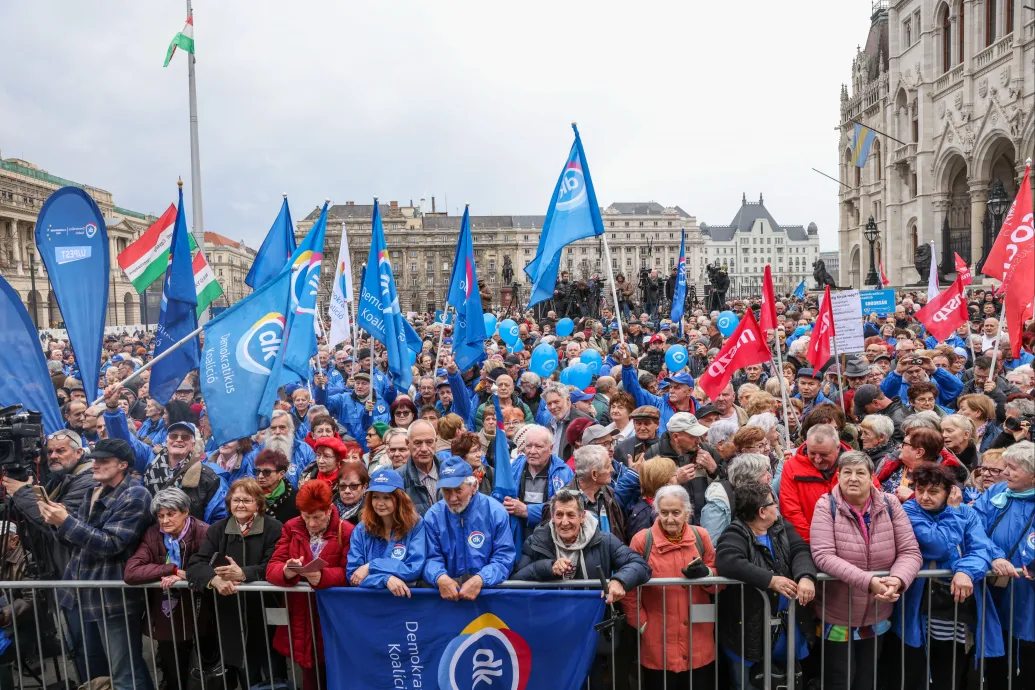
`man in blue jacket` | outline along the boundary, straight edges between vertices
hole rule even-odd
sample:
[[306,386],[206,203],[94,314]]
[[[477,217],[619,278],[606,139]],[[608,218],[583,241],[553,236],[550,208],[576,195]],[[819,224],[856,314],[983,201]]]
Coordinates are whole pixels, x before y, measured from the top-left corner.
[[375,395],[370,396],[370,377],[368,373],[362,372],[353,376],[355,389],[351,391],[347,389],[335,395],[328,395],[328,388],[321,386],[314,388],[315,404],[326,406],[329,412],[361,446],[365,453],[369,451],[366,442],[366,430],[376,422],[380,421],[386,423],[390,422],[389,405],[395,399],[396,393],[395,388],[389,387],[389,397],[385,398],[375,390]]
[[484,586],[494,587],[507,579],[515,563],[516,553],[508,513],[498,501],[478,492],[478,482],[470,465],[461,458],[454,456],[441,464],[438,484],[443,496],[424,516],[427,539],[427,554],[423,574],[425,581],[436,584],[443,599],[452,601],[476,599]]
[[659,434],[666,432],[668,420],[678,412],[687,412],[693,414],[696,410],[696,402],[692,395],[694,380],[692,376],[685,372],[680,372],[661,381],[667,392],[659,396],[646,391],[640,386],[636,364],[625,343],[618,346],[618,353],[622,360],[622,384],[626,391],[633,395],[637,406],[654,406],[660,411]]
[[964,387],[963,383],[948,370],[936,367],[930,358],[922,356],[908,356],[899,358],[896,368],[885,377],[880,386],[881,390],[889,397],[898,396],[900,400],[908,400],[908,390],[912,384],[927,381],[934,383],[939,389],[937,403],[943,407],[955,409],[956,401]]
[[525,432],[524,453],[511,462],[511,468],[518,492],[517,498],[508,497],[504,499],[503,505],[507,512],[520,520],[523,526],[523,535],[526,539],[541,521],[544,506],[553,496],[555,492],[568,484],[574,477],[574,473],[560,457],[552,453],[553,437],[552,432],[546,427],[535,425]]

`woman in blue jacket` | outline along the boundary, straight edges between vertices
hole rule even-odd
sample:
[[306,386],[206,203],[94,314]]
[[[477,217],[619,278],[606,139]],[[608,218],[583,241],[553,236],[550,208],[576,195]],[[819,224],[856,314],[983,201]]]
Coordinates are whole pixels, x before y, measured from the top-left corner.
[[[994,546],[986,535],[979,515],[967,506],[961,506],[962,498],[951,471],[941,465],[917,467],[913,478],[915,497],[902,505],[911,523],[927,568],[953,570],[952,582],[934,578],[919,579],[906,591],[896,607],[892,629],[903,641],[905,688],[926,687],[929,666],[932,687],[964,687],[968,665],[967,633],[972,630],[977,654],[987,659],[1005,655],[1003,637],[998,615],[987,587],[982,584],[993,557]],[[891,675],[886,687],[903,687],[898,676],[900,663],[887,663],[886,667]],[[896,653],[900,648],[897,643],[891,646]]]
[[1035,604],[1035,582],[1027,579],[1011,580],[1019,577],[1017,568],[1027,565],[1024,561],[1031,558],[1032,535],[1035,518],[1035,444],[1025,441],[1010,446],[1003,454],[1006,467],[1004,474],[1006,480],[988,488],[972,506],[981,517],[985,531],[993,543],[991,569],[996,577],[989,581],[991,594],[1002,623],[1004,639],[1008,639],[1012,631],[1012,670],[1007,666],[1007,657],[992,660],[987,664],[990,687],[1007,687],[1008,673],[1019,671],[1020,675],[1014,677],[1013,687],[1035,687]]
[[346,574],[353,586],[373,588],[386,588],[395,596],[410,596],[409,584],[418,580],[425,564],[425,532],[424,523],[404,490],[402,477],[395,470],[385,469],[377,472],[371,477],[360,522],[352,532]]

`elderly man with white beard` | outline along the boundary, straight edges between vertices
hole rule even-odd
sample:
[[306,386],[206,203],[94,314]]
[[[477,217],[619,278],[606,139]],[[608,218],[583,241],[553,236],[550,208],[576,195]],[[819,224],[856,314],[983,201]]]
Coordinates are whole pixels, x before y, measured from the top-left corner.
[[298,480],[303,469],[315,461],[315,453],[309,445],[295,440],[295,430],[293,417],[289,412],[282,410],[274,410],[270,424],[267,430],[266,440],[257,450],[267,448],[281,452],[289,459],[289,466],[284,478],[297,490]]
[[515,562],[516,552],[508,513],[498,501],[477,491],[478,482],[470,465],[461,458],[454,456],[441,463],[438,484],[444,498],[434,504],[424,517],[427,546],[427,555],[423,575],[425,580],[436,585],[443,599],[452,601],[476,599],[482,588],[496,586],[508,577]]

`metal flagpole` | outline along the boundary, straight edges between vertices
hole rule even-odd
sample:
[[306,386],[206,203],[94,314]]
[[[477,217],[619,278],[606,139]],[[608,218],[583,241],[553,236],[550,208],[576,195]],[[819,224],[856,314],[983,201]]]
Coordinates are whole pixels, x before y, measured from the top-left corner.
[[831,336],[833,345],[834,355],[834,360],[835,364],[838,368],[838,386],[842,410],[844,410],[846,415],[849,414],[845,408],[842,374],[841,370],[842,368],[839,362],[839,356],[836,343],[836,330],[834,336]]
[[[199,327],[186,336],[172,345],[169,349],[157,356],[149,362],[133,372],[119,383],[120,387],[125,387],[126,383],[136,378],[143,372],[148,370],[172,352],[188,342],[202,332],[203,327]],[[92,402],[91,406],[98,404],[104,400],[103,395]]]
[[448,316],[450,305],[447,303],[443,312],[443,321],[440,325],[440,335],[437,349],[433,375],[437,377],[437,373],[439,365],[444,338],[444,333]]
[[619,330],[620,342],[624,343],[624,333],[622,328],[621,317],[614,274],[606,232],[602,235],[605,254],[605,259],[609,276],[615,309],[615,319]]
[[[188,67],[190,140],[191,166],[191,189],[193,234],[199,248],[204,248],[204,229],[199,144],[195,67],[195,55],[185,51]],[[209,321],[209,310],[206,308],[198,319],[200,324]],[[192,16],[191,0],[186,0],[188,17]]]
[[1005,298],[1004,298],[999,317],[997,331],[994,342],[989,373],[989,380],[995,382],[996,378],[996,359],[999,352],[999,346],[1001,334],[1003,327],[1003,323],[1005,319]]
[[786,381],[783,375],[781,346],[777,327],[774,331],[774,336],[777,367],[777,375],[779,378],[781,390],[781,398],[784,411],[784,433],[786,448],[793,449],[790,439],[789,426],[787,415],[790,410],[789,402],[786,387]]

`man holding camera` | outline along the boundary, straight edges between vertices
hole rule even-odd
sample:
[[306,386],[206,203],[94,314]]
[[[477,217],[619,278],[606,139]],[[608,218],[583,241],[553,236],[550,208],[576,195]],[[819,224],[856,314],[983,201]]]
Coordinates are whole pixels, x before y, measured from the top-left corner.
[[930,357],[911,355],[899,357],[895,369],[886,376],[880,386],[883,393],[890,398],[897,397],[901,400],[908,400],[908,391],[911,385],[924,381],[929,381],[937,385],[939,392],[937,403],[945,408],[954,408],[956,400],[963,389],[963,383],[947,370],[936,367]]

